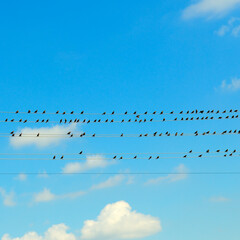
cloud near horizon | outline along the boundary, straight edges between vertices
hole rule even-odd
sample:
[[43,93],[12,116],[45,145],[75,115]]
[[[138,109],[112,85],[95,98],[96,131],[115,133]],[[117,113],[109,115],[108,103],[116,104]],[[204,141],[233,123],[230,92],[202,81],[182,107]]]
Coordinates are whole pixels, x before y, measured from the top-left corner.
[[199,1],[193,3],[183,10],[182,17],[187,20],[187,19],[191,19],[201,17],[205,17],[210,18],[222,16],[224,15],[235,8],[239,7],[240,5],[240,0],[197,0]]
[[230,83],[227,83],[226,80],[223,80],[220,86],[217,90],[219,89],[224,92],[235,92],[239,90],[240,90],[240,79],[236,78],[233,78]]
[[[119,201],[114,203],[106,205],[100,213],[96,220],[86,220],[81,230],[81,234],[80,239],[105,240],[137,239],[147,237],[156,234],[162,230],[161,224],[159,219],[150,215],[145,215],[132,210],[130,205],[124,201]],[[42,236],[35,232],[29,232],[24,235],[25,236],[13,238],[8,234],[3,235],[2,240],[76,240],[80,238],[72,233],[68,232],[69,227],[62,223],[57,225],[54,225],[47,230]]]
[[12,207],[16,205],[16,203],[14,199],[15,197],[15,193],[13,192],[7,193],[6,190],[1,187],[0,188],[0,196],[1,196],[3,200],[3,204],[8,207]]
[[41,137],[41,134],[67,134],[67,132],[72,131],[76,129],[77,125],[78,124],[71,124],[66,126],[62,125],[57,125],[52,127],[32,128],[27,127],[25,128],[19,129],[17,134],[20,133],[24,136],[24,134],[31,134],[35,135],[40,132],[40,137],[34,137],[36,136],[31,137],[10,137],[10,143],[13,147],[18,148],[29,146],[35,146],[41,148],[47,147],[53,145],[58,145],[62,142],[70,139],[67,138],[53,137],[52,136],[48,137]]

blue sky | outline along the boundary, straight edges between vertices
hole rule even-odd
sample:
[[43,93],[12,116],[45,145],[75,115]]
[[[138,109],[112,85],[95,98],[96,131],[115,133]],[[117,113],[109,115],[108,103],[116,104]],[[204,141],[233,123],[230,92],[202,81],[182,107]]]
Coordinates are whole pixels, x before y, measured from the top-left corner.
[[[0,12],[1,51],[0,66],[1,111],[24,111],[37,109],[52,112],[58,111],[117,112],[173,111],[200,109],[239,109],[240,74],[239,70],[240,0],[156,1],[95,1],[83,2],[71,1],[42,1],[38,3],[30,1],[3,3]],[[21,139],[17,142],[7,138],[0,138],[0,153],[77,153],[82,150],[94,154],[83,162],[56,161],[1,161],[1,172],[26,172],[47,173],[40,175],[0,175],[0,239],[5,240],[39,240],[114,239],[184,240],[197,239],[239,239],[239,190],[240,178],[236,175],[192,175],[187,172],[236,171],[240,166],[238,158],[162,159],[158,161],[126,160],[113,162],[93,153],[182,152],[192,150],[199,152],[209,149],[236,149],[240,146],[238,136],[207,136],[207,137],[161,138],[101,138],[65,139],[58,141],[47,139],[32,143]],[[211,130],[221,131],[238,128],[238,120],[151,123],[97,124],[60,125],[51,123],[43,124],[1,123],[1,134],[13,131],[63,133],[67,131],[109,134],[176,131],[190,133]],[[126,173],[131,172],[186,172],[181,177],[173,175],[69,175],[48,175],[49,172],[75,171]],[[15,114],[1,114],[0,120],[16,118]],[[91,166],[89,158],[97,157],[101,165]],[[37,120],[33,114],[20,117]],[[51,120],[58,120],[58,116],[52,115]]]

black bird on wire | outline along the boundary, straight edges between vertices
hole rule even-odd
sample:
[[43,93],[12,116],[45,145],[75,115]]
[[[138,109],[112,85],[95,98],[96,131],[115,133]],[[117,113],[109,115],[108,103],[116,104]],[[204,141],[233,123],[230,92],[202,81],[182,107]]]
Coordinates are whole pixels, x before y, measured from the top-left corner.
[[19,136],[20,138],[22,135],[22,133],[20,133]]
[[79,154],[81,155],[83,152],[84,151],[80,151]]
[[125,114],[126,116],[128,112],[126,110]]
[[19,113],[18,109],[15,113],[17,113],[15,114]]
[[159,156],[157,156],[156,159],[159,159]]
[[31,113],[30,109],[29,111],[28,109],[28,113]]
[[53,159],[56,159],[56,156],[54,154]]
[[202,154],[201,154],[197,157],[201,158],[202,156]]
[[38,133],[37,136],[38,137],[41,135]]
[[75,112],[73,111],[72,110],[70,114],[73,114]]
[[192,150],[190,150],[189,153],[192,153]]
[[123,137],[123,133],[119,136],[122,137]]
[[42,113],[43,114],[47,113],[46,112],[45,109]]
[[63,159],[64,158],[63,154],[60,159]]
[[206,152],[207,153],[211,152],[210,151],[209,148]]
[[114,156],[113,159],[116,159],[117,156]]
[[15,132],[13,131],[9,134],[13,134]]
[[183,158],[186,158],[187,156],[188,155],[184,155]]
[[221,151],[219,149],[215,151],[219,153]]
[[80,113],[83,114],[85,112],[83,111]]
[[56,114],[60,113],[58,112],[60,111],[56,111]]
[[23,123],[26,123],[28,121],[26,120],[25,119]]
[[36,114],[38,111],[39,110],[35,110],[34,113]]
[[134,159],[138,158],[137,157],[137,156],[138,155],[134,156]]
[[67,113],[65,111],[61,114],[65,115]]
[[148,159],[148,160],[152,159],[152,157],[151,155]]
[[115,112],[113,110],[112,114],[113,116]]

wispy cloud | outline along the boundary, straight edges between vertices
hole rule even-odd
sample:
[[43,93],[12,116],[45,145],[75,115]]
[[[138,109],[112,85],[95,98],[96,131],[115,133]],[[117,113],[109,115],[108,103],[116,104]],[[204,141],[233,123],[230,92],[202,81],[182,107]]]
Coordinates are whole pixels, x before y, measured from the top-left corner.
[[4,205],[10,207],[12,207],[16,205],[16,203],[14,199],[15,197],[15,193],[13,192],[7,193],[6,190],[0,187],[0,195],[2,196],[3,202]]
[[14,179],[21,181],[26,181],[27,179],[27,175],[23,173],[21,173]]
[[[10,137],[10,144],[14,147],[19,148],[27,146],[31,146],[33,145],[42,148],[46,147],[50,145],[57,145],[64,141],[68,140],[70,140],[66,138],[54,137],[53,136],[47,137],[37,137],[33,136],[33,137]],[[28,128],[28,127],[21,129],[18,130],[19,133],[22,133],[23,136],[26,134],[31,134],[36,135],[37,133],[42,134],[66,134],[70,131],[71,131],[75,130],[77,125],[73,123],[73,124],[65,126],[63,125],[57,125],[53,127],[32,128]]]
[[76,173],[85,171],[98,168],[104,168],[114,163],[113,161],[107,161],[104,156],[100,155],[94,155],[90,156],[87,156],[86,161],[83,163],[75,162],[66,164],[64,168],[62,170],[63,173]]
[[200,0],[190,5],[185,9],[184,10],[182,15],[184,19],[189,19],[201,17],[205,17],[210,18],[222,16],[235,8],[239,7],[240,5],[240,0]]
[[146,185],[152,184],[167,183],[171,183],[179,181],[186,179],[188,175],[187,173],[188,169],[182,164],[179,165],[179,166],[175,168],[173,172],[177,174],[170,174],[166,176],[156,178],[148,180],[145,184]]
[[229,200],[231,199],[221,196],[217,197],[212,197],[208,200],[210,200],[210,202],[219,203],[223,203],[231,201]]
[[123,182],[123,181],[125,178],[125,176],[121,175],[117,175],[112,177],[111,177],[106,180],[106,181],[96,184],[91,187],[92,190],[101,189],[113,187],[118,185]]
[[234,78],[230,81],[232,82],[227,83],[226,80],[223,80],[219,88],[216,88],[216,90],[221,90],[223,92],[235,92],[239,90],[240,90],[240,79],[236,78]]
[[48,202],[61,199],[73,199],[81,196],[85,194],[85,192],[81,191],[68,193],[64,194],[58,194],[60,195],[54,194],[49,190],[50,189],[44,188],[41,192],[34,194],[33,198],[33,202],[37,203],[42,202]]
[[231,18],[226,25],[222,25],[215,33],[219,36],[223,36],[229,33],[231,35],[235,37],[238,37],[240,32],[240,18]]

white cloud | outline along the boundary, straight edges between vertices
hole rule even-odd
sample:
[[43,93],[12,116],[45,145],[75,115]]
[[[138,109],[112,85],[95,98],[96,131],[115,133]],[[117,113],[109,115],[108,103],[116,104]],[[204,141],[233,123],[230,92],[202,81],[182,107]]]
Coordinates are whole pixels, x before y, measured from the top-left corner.
[[115,203],[106,205],[98,217],[96,221],[92,220],[88,220],[84,222],[84,225],[81,231],[82,233],[81,239],[91,239],[98,240],[102,239],[106,240],[125,239],[135,239],[147,237],[160,232],[162,228],[160,222],[158,218],[147,215],[142,214],[132,210],[130,206],[126,201],[120,201]]
[[36,232],[31,232],[27,233],[23,236],[22,237],[12,238],[7,234],[5,234],[2,238],[2,240],[76,240],[77,238],[72,233],[68,233],[67,231],[69,228],[64,224],[57,224],[59,225],[54,225],[45,232],[43,236],[38,235]]
[[223,80],[221,86],[220,85],[220,90],[224,91],[225,92],[234,92],[240,90],[240,79],[236,78],[233,78],[230,83],[227,83],[226,80]]
[[0,187],[0,195],[2,196],[3,200],[3,204],[6,206],[11,207],[16,205],[16,203],[14,199],[15,197],[15,193],[13,192],[8,193],[5,191],[6,190]]
[[34,194],[33,198],[33,202],[37,203],[42,202],[48,202],[61,199],[73,199],[81,196],[85,194],[86,193],[82,191],[67,193],[68,194],[63,194],[57,195],[52,193],[49,189],[45,188],[41,192]]
[[184,19],[188,19],[195,18],[203,16],[210,17],[218,17],[223,15],[237,7],[240,6],[240,0],[198,0],[198,1],[192,4],[186,8],[183,12],[183,17]]
[[[156,184],[166,182],[166,183],[170,183],[180,181],[186,179],[188,175],[187,173],[188,169],[183,165],[185,164],[180,164],[179,166],[174,169],[174,173],[166,176],[160,177],[153,179],[148,180],[145,184],[147,185],[150,184]],[[178,174],[173,174],[176,173]]]
[[118,185],[126,178],[122,175],[117,175],[109,178],[105,181],[98,184],[92,186],[91,188],[92,190],[101,189],[113,187]]
[[113,164],[113,162],[107,161],[103,156],[99,155],[94,155],[92,156],[87,156],[86,161],[87,162],[81,163],[77,162],[71,163],[66,164],[64,168],[62,169],[63,173],[76,173],[85,171],[90,170],[96,168],[104,168],[108,166],[109,165]]
[[210,198],[210,202],[220,203],[229,202],[230,200],[231,199],[224,197],[220,196],[218,197],[214,197]]
[[237,37],[238,37],[240,30],[240,18],[231,18],[226,25],[221,26],[215,33],[219,36],[223,36],[227,34],[228,33],[230,33],[232,36]]
[[27,179],[27,175],[23,173],[20,173],[16,178],[16,180],[22,181],[26,181]]
[[[18,130],[18,133],[15,134],[17,135],[21,132],[23,137],[10,137],[10,144],[14,147],[18,148],[26,146],[30,146],[34,145],[41,148],[46,147],[50,145],[57,145],[61,142],[65,140],[68,140],[68,138],[64,138],[56,136],[55,137],[51,136],[47,137],[41,137],[41,134],[66,134],[66,137],[68,132],[75,130],[77,125],[73,123],[74,124],[66,125],[67,126],[61,125],[57,125],[53,127],[32,128],[28,128],[28,127]],[[24,137],[25,134],[29,134],[38,135],[36,134],[40,133],[40,137],[34,137],[36,136],[30,137]]]

